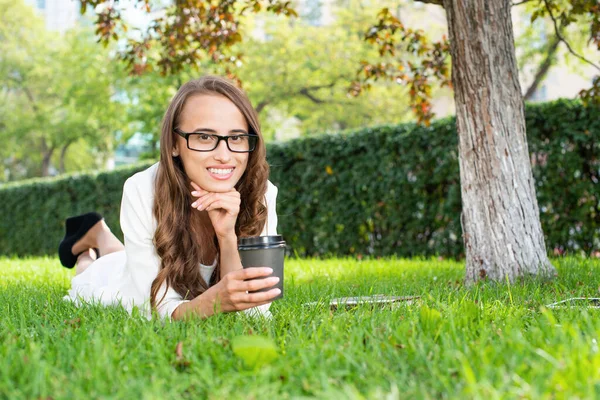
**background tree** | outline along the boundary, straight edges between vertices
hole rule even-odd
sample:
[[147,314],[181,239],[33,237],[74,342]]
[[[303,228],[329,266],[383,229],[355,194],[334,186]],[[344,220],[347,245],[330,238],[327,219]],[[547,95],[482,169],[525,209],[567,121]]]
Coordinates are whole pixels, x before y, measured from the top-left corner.
[[[488,277],[494,280],[512,279],[528,274],[552,276],[555,272],[547,257],[527,145],[522,99],[515,54],[511,13],[511,2],[507,0],[488,2],[481,0],[424,0],[444,7],[447,15],[450,41],[430,43],[421,33],[409,30],[385,8],[379,15],[379,23],[367,31],[366,39],[378,45],[381,55],[395,56],[398,48],[406,48],[423,57],[415,69],[409,62],[398,58],[389,63],[363,63],[362,76],[352,89],[354,93],[359,93],[365,83],[379,79],[397,79],[398,75],[413,82],[412,99],[422,120],[428,121],[431,116],[428,92],[432,77],[448,85],[448,70],[444,60],[448,47],[452,56],[452,84],[454,88],[459,138],[459,158],[461,177],[462,223],[467,262],[467,281]],[[549,0],[531,1],[538,3],[530,19],[546,16],[550,18],[558,41],[564,43],[572,54],[588,64],[596,65],[576,52],[565,40],[562,32],[580,16],[591,21],[590,40],[598,45],[598,20],[600,13],[597,3],[575,0],[568,3]],[[593,89],[581,93],[586,101],[595,100]],[[406,63],[411,66],[409,75],[398,72]]]
[[139,156],[143,159],[151,159],[159,157],[159,142],[162,120],[168,103],[186,77],[186,73],[182,71],[175,75],[163,76],[156,72],[149,72],[144,74],[125,77],[119,81],[119,91],[123,93],[126,112],[126,123],[124,124],[120,141],[125,143],[136,133],[142,136],[148,144],[146,151]]
[[[582,15],[574,16],[574,20],[569,19],[559,22],[559,35],[557,35],[553,20],[548,17],[543,17],[535,11],[540,9],[539,1],[531,1],[512,6],[513,21],[517,18],[524,22],[520,31],[515,33],[515,44],[521,78],[528,76],[520,81],[525,85],[522,87],[525,100],[533,100],[536,93],[541,87],[551,68],[564,60],[563,64],[567,64],[572,71],[582,73],[588,70],[594,70],[593,66],[569,52],[569,47],[577,54],[588,55],[591,61],[599,57],[594,57],[592,48],[590,48],[592,33],[592,25],[590,21],[590,16]],[[565,5],[562,10],[566,10]]]
[[[336,16],[330,24],[319,26],[303,15],[295,19],[274,15],[249,15],[244,17],[244,42],[233,45],[229,51],[241,55],[233,71],[243,87],[247,90],[261,117],[263,132],[267,138],[283,139],[289,135],[320,133],[329,130],[349,129],[370,124],[402,122],[412,118],[407,98],[408,89],[403,90],[392,83],[377,86],[360,98],[349,98],[346,88],[355,76],[355,64],[365,57],[376,57],[377,51],[361,39],[362,32],[377,8],[362,6],[354,0],[346,7],[337,7],[333,10]],[[166,105],[181,83],[208,71],[225,75],[230,65],[220,65],[207,58],[200,61],[198,66],[184,65],[179,72],[163,76],[158,70],[128,77],[120,87],[120,91],[126,94],[128,103],[128,123],[124,137],[125,140],[137,132],[149,142],[149,150],[143,157],[157,158],[160,124]]]
[[[431,105],[431,89],[437,84],[441,86],[450,86],[450,47],[446,37],[438,41],[431,41],[423,31],[408,28],[387,8],[383,8],[378,15],[378,22],[366,30],[365,40],[377,46],[381,58],[376,62],[364,60],[355,80],[349,92],[357,96],[370,87],[377,81],[395,81],[410,85],[411,102],[419,121],[426,123],[433,117]],[[523,52],[522,66],[533,61],[535,55],[544,57],[534,75],[534,79],[526,94],[531,97],[552,64],[560,45],[564,46],[570,55],[584,65],[589,66],[600,73],[600,64],[589,57],[585,52],[589,47],[600,50],[600,4],[594,0],[524,0],[510,5],[526,8],[521,11],[529,16],[530,21],[541,23],[526,30],[520,43],[529,42]],[[579,93],[581,97],[586,103],[600,104],[600,75],[593,79],[592,87]],[[445,7],[443,0],[413,0],[416,2],[434,4]],[[471,8],[471,2],[465,1],[464,5]],[[413,57],[404,57],[408,51]],[[569,34],[573,40],[567,40]]]
[[[107,50],[99,49],[92,33],[82,30],[73,30],[63,34],[45,31],[43,23],[30,7],[19,1],[0,0],[6,4],[0,4],[0,75],[2,90],[2,112],[0,124],[3,146],[0,156],[9,175],[3,179],[11,179],[35,176],[49,176],[51,164],[61,172],[66,171],[70,162],[78,166],[99,166],[110,155],[114,140],[114,132],[120,127],[122,114],[121,106],[112,98],[115,94],[112,82],[119,73],[110,63]],[[78,157],[69,157],[69,152],[76,153]]]
[[[299,18],[292,19],[275,16],[257,16],[248,21],[248,33],[258,23],[262,22],[266,41],[248,34],[242,44],[235,44],[236,50],[243,53],[240,66],[235,72],[257,107],[263,121],[269,121],[269,111],[281,112],[284,116],[294,116],[299,122],[299,129],[306,134],[345,129],[374,124],[402,122],[412,118],[407,98],[408,89],[399,88],[392,83],[379,86],[362,98],[350,98],[347,93],[347,87],[354,77],[356,64],[363,58],[376,56],[376,50],[359,39],[362,32],[376,9],[372,7],[359,7],[358,1],[351,1],[345,7],[333,7],[333,21],[328,25],[314,26],[309,19]],[[267,133],[275,134],[272,130],[278,128],[271,123],[266,123]]]

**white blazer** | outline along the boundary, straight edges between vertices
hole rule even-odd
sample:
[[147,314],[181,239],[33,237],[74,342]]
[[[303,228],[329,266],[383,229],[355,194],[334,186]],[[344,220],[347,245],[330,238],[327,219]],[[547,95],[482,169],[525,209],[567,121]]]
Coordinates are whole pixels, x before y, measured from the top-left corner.
[[[157,163],[147,169],[137,173],[128,179],[124,185],[120,216],[120,222],[124,237],[126,260],[124,274],[118,291],[122,297],[121,302],[126,308],[131,309],[125,304],[141,306],[145,315],[150,317],[151,313],[149,303],[151,284],[158,274],[160,266],[160,259],[157,255],[153,243],[153,239],[157,224],[152,212],[154,196],[154,184],[159,164]],[[266,204],[268,211],[267,221],[261,235],[277,235],[277,221],[276,206],[277,188],[269,180],[266,195]],[[158,293],[157,299],[161,298],[166,288],[166,296],[156,309],[162,317],[170,318],[173,312],[181,303],[190,300],[185,300],[172,288],[167,288],[165,283]],[[205,282],[209,282],[216,264],[216,259],[215,264],[208,266],[198,264]],[[260,308],[261,313],[267,312],[269,304]]]

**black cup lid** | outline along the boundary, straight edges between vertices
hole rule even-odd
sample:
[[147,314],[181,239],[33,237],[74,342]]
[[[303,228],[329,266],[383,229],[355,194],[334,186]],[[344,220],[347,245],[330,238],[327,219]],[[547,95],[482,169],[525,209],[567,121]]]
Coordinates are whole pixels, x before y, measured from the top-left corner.
[[279,245],[280,244],[286,244],[281,235],[273,235],[271,236],[262,236],[242,238],[238,239],[238,246],[244,246],[242,247],[250,246],[254,247]]

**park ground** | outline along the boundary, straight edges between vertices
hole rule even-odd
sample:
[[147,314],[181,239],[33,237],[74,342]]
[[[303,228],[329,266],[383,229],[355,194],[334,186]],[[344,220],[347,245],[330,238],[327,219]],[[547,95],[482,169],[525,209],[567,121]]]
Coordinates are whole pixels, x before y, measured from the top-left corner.
[[[589,307],[590,302],[578,302],[568,308],[549,308],[544,305],[573,297],[600,297],[600,260],[569,258],[553,259],[559,275],[552,281],[527,280],[500,284],[484,282],[468,287],[463,284],[464,263],[434,259],[368,259],[286,260],[285,298],[272,304],[273,319],[269,320],[238,314],[221,315],[208,319],[172,323],[129,316],[123,309],[90,305],[79,308],[61,300],[67,290],[73,271],[63,269],[56,258],[0,259],[0,399],[84,399],[93,398],[160,399],[172,398],[207,399],[326,399],[483,398],[487,399],[596,398],[600,397],[600,354],[598,344],[600,329],[600,309]],[[394,307],[372,307],[368,305],[331,311],[326,304],[334,297],[376,294],[421,297]]]

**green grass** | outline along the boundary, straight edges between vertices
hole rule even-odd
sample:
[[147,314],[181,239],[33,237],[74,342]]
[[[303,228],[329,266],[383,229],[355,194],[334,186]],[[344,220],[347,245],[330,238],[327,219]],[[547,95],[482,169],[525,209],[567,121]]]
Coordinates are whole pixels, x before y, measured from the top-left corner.
[[[334,399],[459,398],[598,398],[600,394],[600,355],[597,342],[600,329],[600,310],[577,308],[548,310],[542,305],[571,297],[599,297],[600,261],[573,259],[554,260],[560,275],[552,282],[526,281],[507,286],[486,283],[467,288],[462,285],[463,264],[446,261],[428,260],[286,260],[286,298],[272,305],[274,318],[270,321],[239,314],[220,315],[207,320],[172,323],[132,318],[123,309],[86,306],[79,309],[61,300],[68,287],[72,272],[60,267],[56,258],[0,259],[0,398],[21,399],[39,398],[68,399],[109,398],[140,399],[188,398],[231,399],[317,398]],[[303,306],[304,303],[342,296],[375,294],[422,295],[420,302],[394,309],[364,307],[330,312],[326,306]],[[257,370],[248,369],[243,360],[234,355],[231,344],[233,337],[250,334],[271,337],[278,348],[279,358]],[[182,341],[182,358],[178,358],[174,349]]]

